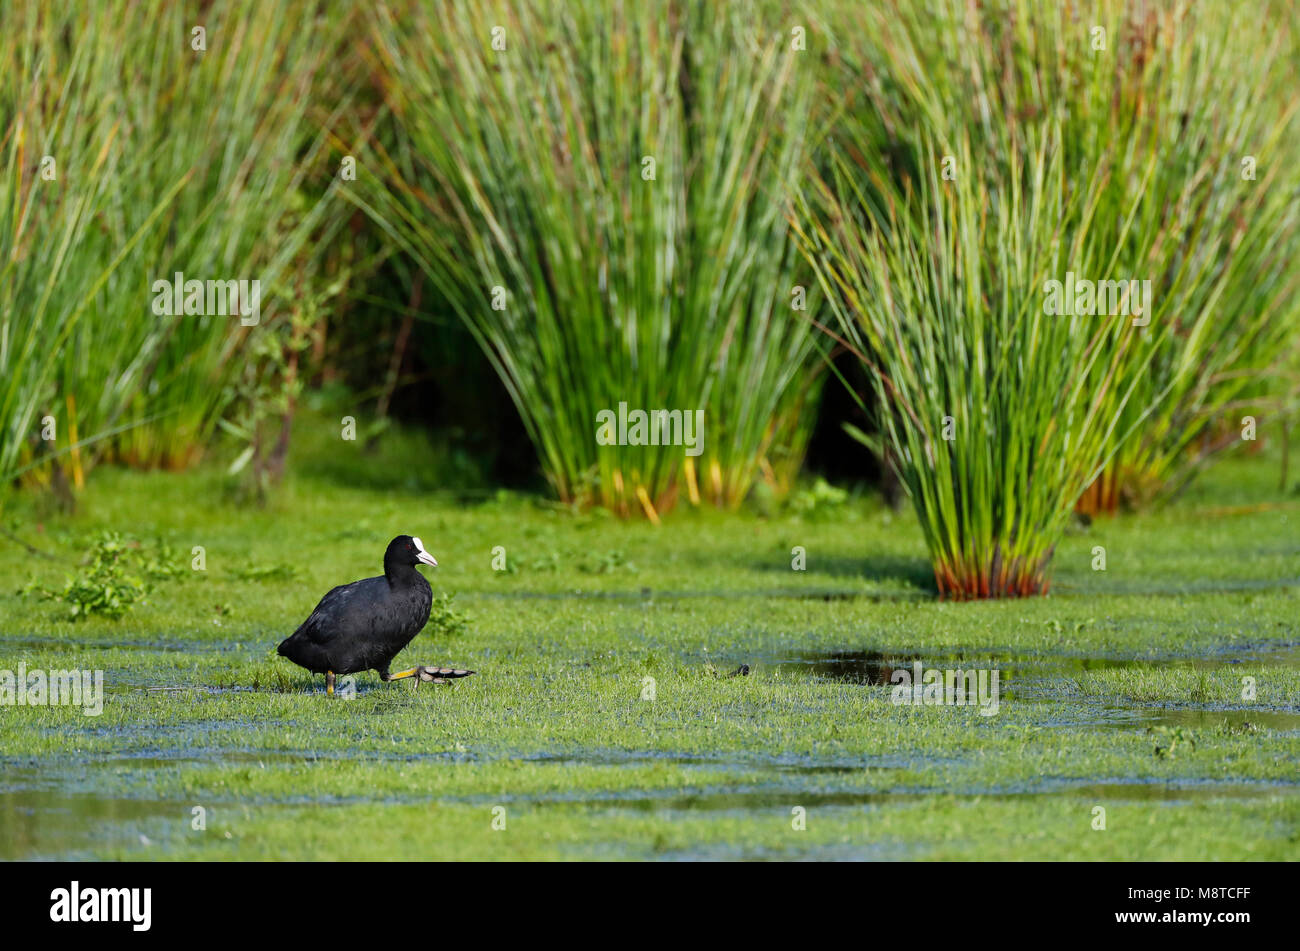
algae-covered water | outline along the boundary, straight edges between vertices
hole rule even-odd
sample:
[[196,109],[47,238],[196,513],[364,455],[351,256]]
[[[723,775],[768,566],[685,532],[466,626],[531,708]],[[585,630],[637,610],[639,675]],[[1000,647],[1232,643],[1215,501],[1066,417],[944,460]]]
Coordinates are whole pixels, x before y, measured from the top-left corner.
[[[464,498],[298,471],[264,508],[232,499],[219,472],[159,475],[100,470],[73,517],[11,507],[8,524],[50,560],[0,538],[0,668],[103,670],[103,713],[67,706],[0,706],[0,859],[149,858],[1176,859],[1295,858],[1300,841],[1300,499],[1277,490],[1275,459],[1226,461],[1167,510],[1077,526],[1055,553],[1053,594],[1033,600],[962,604],[936,602],[914,519],[866,497],[806,515],[677,511],[661,527],[569,512],[529,497]],[[397,662],[468,665],[479,673],[450,687],[414,687],[358,675],[353,696],[325,697],[323,684],[273,653],[329,586],[376,573],[388,538],[417,533],[442,566],[427,570],[435,589],[456,598]],[[67,621],[65,605],[15,593],[31,579],[60,587],[100,529],[122,531],[182,560],[185,569],[119,620]],[[893,703],[893,672],[923,668],[998,671],[1000,698],[993,716],[972,705]],[[793,546],[806,549],[806,571],[791,569]],[[1092,570],[1097,545],[1107,549],[1107,570]],[[205,570],[191,569],[193,547],[205,549]],[[505,548],[507,571],[493,569],[496,547]]]

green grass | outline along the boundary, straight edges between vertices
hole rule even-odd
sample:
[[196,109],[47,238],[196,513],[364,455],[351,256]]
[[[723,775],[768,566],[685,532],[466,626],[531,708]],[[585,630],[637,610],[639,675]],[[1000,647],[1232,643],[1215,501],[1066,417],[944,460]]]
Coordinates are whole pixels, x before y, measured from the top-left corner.
[[[0,707],[0,854],[5,857],[260,858],[758,858],[1207,859],[1284,858],[1295,852],[1300,816],[1295,778],[1300,742],[1296,646],[1300,641],[1300,550],[1286,529],[1300,502],[1275,492],[1276,458],[1229,459],[1165,512],[1073,528],[1058,547],[1054,595],[1030,600],[952,604],[936,601],[916,524],[868,497],[846,500],[829,517],[681,510],[659,527],[504,494],[474,501],[394,477],[386,491],[362,447],[330,440],[331,422],[300,426],[305,451],[265,509],[244,505],[216,464],[182,475],[101,469],[73,519],[22,509],[10,529],[60,560],[38,559],[8,540],[0,540],[0,667],[104,669],[108,695],[99,718],[68,708]],[[414,690],[360,674],[355,699],[328,701],[320,683],[273,652],[329,585],[375,573],[386,539],[401,531],[418,532],[442,565],[429,577],[469,619],[462,634],[418,637],[401,660],[471,665],[479,673],[452,688]],[[119,620],[68,621],[60,606],[13,593],[31,578],[59,588],[99,529],[119,529],[174,550],[187,569]],[[1007,674],[999,714],[986,719],[969,708],[894,706],[887,688],[836,677],[833,656],[847,652],[945,666],[996,664]],[[1209,718],[1169,755],[1161,726],[1187,710]],[[1240,675],[1258,678],[1257,705],[1233,698]],[[188,570],[193,545],[206,547],[207,572]],[[792,546],[807,548],[807,571],[790,570]],[[1107,571],[1090,570],[1095,544],[1108,548]],[[1107,808],[1107,831],[1091,830],[1095,805]],[[491,570],[497,544],[516,570]],[[193,807],[207,810],[207,830],[191,829]],[[791,828],[793,807],[807,809],[806,831]],[[505,807],[506,830],[492,830],[495,806]],[[715,677],[748,662],[750,677]],[[641,699],[647,676],[655,680],[654,700]]]
[[[1261,707],[1281,706],[1295,709],[1300,698],[1300,671],[1293,667],[1268,671],[1245,664],[1207,669],[1148,669],[1099,671],[1078,682],[1081,692],[1096,696],[1116,697],[1142,703],[1228,704],[1249,709],[1255,702]],[[1257,688],[1255,700],[1249,701],[1243,697],[1243,678],[1254,678],[1257,683],[1266,683],[1269,689],[1261,695]]]

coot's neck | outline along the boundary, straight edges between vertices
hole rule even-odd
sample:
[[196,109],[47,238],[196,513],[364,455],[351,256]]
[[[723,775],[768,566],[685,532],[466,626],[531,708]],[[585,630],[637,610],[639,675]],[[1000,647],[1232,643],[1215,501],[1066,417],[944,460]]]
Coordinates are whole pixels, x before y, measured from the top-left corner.
[[423,577],[413,565],[401,563],[386,558],[384,568],[385,576],[391,588],[405,588],[419,584],[424,581]]

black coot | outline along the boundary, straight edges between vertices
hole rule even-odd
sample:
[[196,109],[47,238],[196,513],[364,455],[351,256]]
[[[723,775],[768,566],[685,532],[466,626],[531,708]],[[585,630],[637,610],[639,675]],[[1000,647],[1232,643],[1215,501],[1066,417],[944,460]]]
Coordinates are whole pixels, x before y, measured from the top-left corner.
[[279,645],[278,653],[312,672],[325,674],[328,693],[333,695],[336,675],[375,669],[385,682],[414,676],[416,682],[442,683],[474,673],[470,670],[442,667],[418,666],[391,675],[388,669],[392,660],[427,623],[433,598],[429,583],[415,568],[416,564],[438,565],[417,538],[402,534],[391,541],[384,555],[384,575],[336,587],[327,593],[300,627]]

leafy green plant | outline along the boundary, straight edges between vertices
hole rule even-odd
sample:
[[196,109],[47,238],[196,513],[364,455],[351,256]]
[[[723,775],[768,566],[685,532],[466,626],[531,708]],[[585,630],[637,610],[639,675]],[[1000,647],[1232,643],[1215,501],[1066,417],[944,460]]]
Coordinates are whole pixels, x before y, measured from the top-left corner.
[[329,303],[341,294],[346,278],[345,274],[320,291],[312,291],[313,281],[305,278],[298,283],[306,288],[293,303],[284,318],[250,340],[239,368],[231,374],[227,386],[227,414],[217,421],[222,430],[242,446],[226,471],[231,475],[246,474],[246,489],[259,501],[264,501],[271,486],[282,478],[288,454],[292,424],[303,388],[301,369],[312,331],[323,319],[322,315]]
[[459,611],[454,605],[455,595],[445,593],[435,594],[432,600],[429,619],[422,632],[437,637],[457,637],[467,630],[472,618],[466,613]]
[[816,520],[836,517],[849,497],[849,493],[845,490],[831,485],[824,478],[818,477],[810,487],[802,489],[795,493],[790,500],[790,510],[804,517]]
[[573,556],[579,571],[589,574],[607,574],[620,571],[632,573],[636,573],[636,565],[628,560],[623,552],[619,550],[609,550],[605,551],[591,551],[580,557]]
[[1147,732],[1157,737],[1152,752],[1158,758],[1174,758],[1176,751],[1180,746],[1189,747],[1193,750],[1197,747],[1194,731],[1181,727],[1162,726],[1148,728]]

